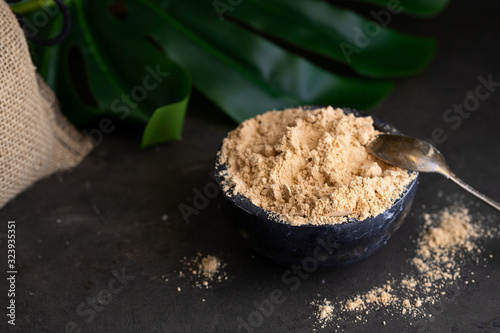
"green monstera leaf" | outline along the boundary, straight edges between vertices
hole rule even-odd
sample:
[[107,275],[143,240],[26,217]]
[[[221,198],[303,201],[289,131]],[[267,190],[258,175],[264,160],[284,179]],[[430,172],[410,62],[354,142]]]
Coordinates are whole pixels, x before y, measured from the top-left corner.
[[322,55],[339,62],[347,64],[355,71],[364,76],[376,78],[383,78],[405,76],[416,74],[426,66],[434,54],[435,44],[433,40],[401,33],[386,28],[390,23],[393,16],[402,13],[404,8],[401,4],[395,4],[386,8],[371,11],[371,18],[366,18],[351,11],[332,5],[320,0],[275,0],[271,2],[264,0],[247,0],[242,5],[227,15],[241,21],[259,31],[283,40],[303,49]]
[[[73,26],[69,37],[61,46],[45,49],[33,47],[33,58],[40,72],[58,94],[64,111],[72,123],[82,125],[103,117],[134,122],[145,127],[141,144],[145,146],[180,138],[192,85],[237,122],[269,110],[307,104],[345,106],[366,110],[377,104],[392,90],[393,78],[413,75],[422,70],[432,58],[436,43],[428,38],[409,35],[389,29],[391,16],[403,13],[424,17],[434,15],[443,9],[448,1],[410,0],[362,0],[375,5],[372,17],[364,17],[354,12],[320,0],[99,0],[73,0],[67,2],[73,17]],[[357,75],[348,75],[331,72],[303,57],[306,52],[319,54],[340,66],[349,66]],[[25,1],[11,7],[16,11],[30,14],[29,19],[52,4],[49,0],[41,1],[35,0],[40,8],[36,11],[34,1]],[[41,29],[40,34],[50,36],[57,34],[62,24],[59,16]]]

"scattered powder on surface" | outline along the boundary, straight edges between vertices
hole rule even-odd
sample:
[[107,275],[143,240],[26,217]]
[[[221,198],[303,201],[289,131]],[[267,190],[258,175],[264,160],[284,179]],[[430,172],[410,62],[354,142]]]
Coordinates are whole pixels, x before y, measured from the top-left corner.
[[411,305],[409,299],[404,299],[402,304],[403,306],[403,307],[407,308],[411,308]]
[[316,316],[321,327],[325,328],[329,321],[333,319],[333,316],[332,318],[334,308],[332,307],[331,302],[326,299],[324,299],[322,303],[317,304],[318,308],[316,314]]
[[[342,314],[352,313],[367,314],[382,308],[394,310],[402,315],[418,318],[432,317],[426,310],[432,305],[438,303],[441,298],[449,292],[446,287],[456,284],[460,277],[460,268],[465,262],[465,258],[472,259],[478,262],[481,251],[477,243],[480,238],[492,238],[498,234],[498,229],[481,227],[479,221],[473,221],[468,209],[462,206],[455,205],[444,209],[435,214],[423,214],[424,226],[418,240],[415,256],[409,259],[409,263],[413,268],[414,274],[403,275],[400,279],[392,279],[380,287],[375,287],[365,293],[354,295],[351,299],[334,301],[326,298],[322,301],[315,301],[311,302],[316,308],[316,316],[320,327],[324,328],[333,322],[339,323],[342,318]],[[321,318],[318,314],[327,304],[332,311],[327,317]],[[469,285],[469,280],[463,283]]]
[[374,129],[372,117],[356,117],[352,114],[346,115],[342,110],[329,107],[310,111],[305,111],[301,108],[267,112],[242,123],[224,139],[218,161],[227,165],[228,169],[224,175],[226,192],[243,195],[256,205],[277,214],[278,218],[293,225],[312,224],[331,224],[344,222],[349,218],[362,219],[380,214],[402,195],[406,187],[415,176],[402,169],[388,165],[369,154],[365,145],[380,132]]
[[[214,282],[215,283],[228,279],[227,274],[223,270],[226,265],[218,257],[211,255],[204,256],[200,253],[197,253],[197,255],[191,259],[184,258],[181,262],[183,262],[185,266],[185,270],[189,272],[191,277],[194,278],[194,285],[199,288],[210,288]],[[179,276],[184,278],[184,272],[180,271]]]
[[200,263],[198,265],[198,269],[203,276],[211,279],[218,272],[221,265],[221,261],[216,257],[209,255],[207,256],[202,258]]
[[[468,209],[463,207],[455,207],[444,209],[436,215],[424,214],[424,230],[420,238],[416,255],[412,260],[420,274],[420,287],[429,293],[438,286],[444,286],[447,282],[455,280],[460,276],[460,269],[455,259],[457,252],[471,252],[477,248],[474,242],[480,235],[481,231],[478,225],[473,225]],[[437,219],[438,223],[434,223]]]
[[381,287],[376,287],[372,289],[365,294],[356,296],[354,299],[348,300],[342,308],[342,309],[350,311],[359,310],[364,310],[370,304],[382,305],[386,305],[394,301],[394,295],[391,294],[392,288],[390,284],[386,284]]
[[473,250],[475,246],[471,239],[479,235],[472,224],[468,209],[463,207],[459,207],[452,211],[448,208],[441,211],[438,217],[440,222],[438,226],[433,226],[433,217],[429,214],[424,214],[425,224],[428,228],[422,238],[418,254],[426,259],[432,256],[437,261],[449,261],[449,256],[453,254],[457,248],[464,248],[469,251]]
[[359,297],[355,299],[347,301],[345,305],[345,308],[352,311],[352,310],[356,310],[365,309],[366,306],[365,305],[364,301],[360,298]]

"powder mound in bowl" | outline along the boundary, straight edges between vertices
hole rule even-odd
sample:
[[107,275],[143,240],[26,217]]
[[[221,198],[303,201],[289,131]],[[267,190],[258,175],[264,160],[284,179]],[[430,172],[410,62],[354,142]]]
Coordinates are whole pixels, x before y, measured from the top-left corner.
[[373,127],[373,119],[369,117],[357,117],[352,114],[344,114],[344,110],[329,107],[306,111],[301,108],[288,109],[281,111],[270,111],[242,123],[224,139],[218,158],[218,163],[226,163],[227,173],[224,178],[224,190],[232,195],[240,194],[256,205],[278,215],[280,219],[292,225],[312,224],[317,225],[342,223],[351,218],[360,220],[380,214],[390,207],[404,193],[406,186],[417,176],[400,168],[391,166],[377,159],[368,153],[365,145],[380,132]]

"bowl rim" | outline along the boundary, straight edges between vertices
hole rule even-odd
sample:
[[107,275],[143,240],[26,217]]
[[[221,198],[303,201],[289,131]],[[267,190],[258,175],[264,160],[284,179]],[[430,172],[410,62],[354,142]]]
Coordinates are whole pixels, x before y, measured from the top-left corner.
[[[409,174],[414,174],[415,178],[411,182],[406,185],[399,198],[394,201],[386,210],[375,216],[370,216],[362,220],[354,218],[349,218],[345,221],[340,223],[326,223],[317,225],[309,223],[298,225],[293,225],[280,218],[280,214],[265,209],[255,204],[240,193],[228,195],[229,191],[224,190],[222,183],[225,178],[223,174],[227,170],[227,166],[225,162],[220,161],[221,156],[220,153],[222,147],[222,143],[216,155],[214,174],[215,179],[221,194],[228,199],[239,208],[256,217],[275,223],[290,227],[303,228],[337,227],[343,225],[348,225],[357,224],[370,221],[383,214],[397,205],[407,196],[410,191],[417,183],[419,179],[419,172],[407,170]],[[334,109],[339,108],[343,110],[345,114],[352,114],[357,117],[372,117],[373,121],[373,126],[378,130],[389,134],[402,135],[404,134],[392,125],[384,121],[379,118],[362,111],[346,107],[333,107]],[[326,108],[329,106],[306,105],[295,108],[301,108],[305,111],[310,111],[322,108]],[[290,107],[285,109],[271,110],[274,111],[283,111],[294,107]]]

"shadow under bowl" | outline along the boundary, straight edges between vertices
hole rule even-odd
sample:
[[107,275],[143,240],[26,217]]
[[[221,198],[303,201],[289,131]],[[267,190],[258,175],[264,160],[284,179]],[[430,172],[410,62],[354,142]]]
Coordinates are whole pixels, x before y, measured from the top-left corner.
[[[216,161],[215,172],[215,179],[220,189],[219,194],[222,208],[247,243],[254,251],[276,263],[287,266],[298,264],[311,269],[332,267],[354,263],[370,256],[386,244],[391,237],[399,228],[409,213],[418,186],[418,174],[406,188],[400,198],[393,203],[386,211],[374,217],[370,217],[363,220],[351,219],[347,222],[339,224],[313,225],[309,224],[297,226],[293,226],[275,218],[276,215],[254,204],[240,194],[230,195],[224,191],[223,183],[227,168],[226,164]],[[392,134],[402,134],[398,130],[386,123],[372,116],[375,128],[380,131]],[[345,114],[352,113],[358,117],[367,117],[365,113],[351,109],[343,108]],[[309,107],[304,110],[313,110],[319,107]]]

